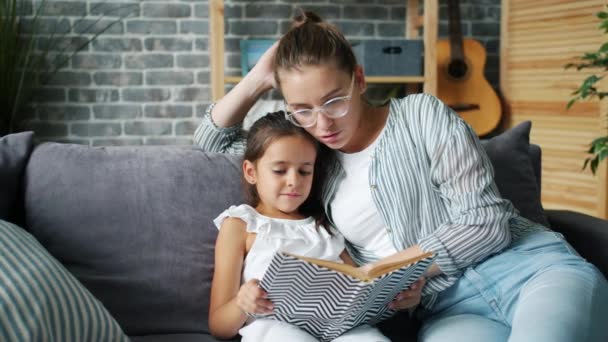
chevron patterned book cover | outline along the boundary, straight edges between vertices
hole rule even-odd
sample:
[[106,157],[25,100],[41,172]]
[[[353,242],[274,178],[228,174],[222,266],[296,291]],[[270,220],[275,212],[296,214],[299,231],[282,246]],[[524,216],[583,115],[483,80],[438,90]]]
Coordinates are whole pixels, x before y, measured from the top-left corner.
[[286,253],[276,253],[260,284],[267,293],[274,306],[273,314],[256,316],[274,319],[296,325],[316,337],[321,341],[331,341],[345,332],[361,324],[375,324],[392,316],[395,312],[387,306],[398,294],[420,278],[433,261],[435,256],[431,253],[426,253],[417,257],[386,265],[378,269],[373,269],[365,275],[355,267],[323,260],[297,256]]

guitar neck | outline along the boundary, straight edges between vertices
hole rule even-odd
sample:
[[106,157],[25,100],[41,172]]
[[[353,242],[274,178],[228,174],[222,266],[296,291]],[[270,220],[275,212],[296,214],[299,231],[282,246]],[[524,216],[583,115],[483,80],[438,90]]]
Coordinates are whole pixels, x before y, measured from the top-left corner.
[[448,0],[449,29],[450,45],[450,56],[452,61],[456,60],[460,61],[464,61],[463,42],[461,25],[460,18],[460,9],[458,0]]

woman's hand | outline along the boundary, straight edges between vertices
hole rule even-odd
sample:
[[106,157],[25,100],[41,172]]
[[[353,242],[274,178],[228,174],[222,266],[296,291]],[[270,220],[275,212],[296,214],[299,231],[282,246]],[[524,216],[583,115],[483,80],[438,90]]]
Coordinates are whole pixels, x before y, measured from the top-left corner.
[[369,272],[374,266],[374,264],[370,263],[368,264],[362,265],[358,267],[358,270],[362,272],[362,273],[367,275]]
[[414,307],[420,303],[421,299],[421,292],[426,280],[424,277],[422,277],[411,285],[409,289],[401,292],[397,296],[390,304],[389,302],[389,308],[393,310],[403,310],[408,309]]
[[275,88],[276,89],[277,85],[274,76],[274,61],[278,45],[278,40],[263,54],[252,69],[248,74],[257,79],[259,84],[261,88],[265,91]]
[[252,279],[241,286],[236,298],[236,304],[241,310],[248,314],[267,314],[272,312],[273,306],[271,302],[266,297],[266,292],[259,287],[259,281],[255,279]]

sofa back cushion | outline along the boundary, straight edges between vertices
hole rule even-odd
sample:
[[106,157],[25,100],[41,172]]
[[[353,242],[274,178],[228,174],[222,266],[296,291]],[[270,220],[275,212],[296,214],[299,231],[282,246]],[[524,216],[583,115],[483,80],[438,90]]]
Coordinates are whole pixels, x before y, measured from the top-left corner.
[[214,256],[214,246],[217,230],[211,220],[229,206],[243,202],[240,180],[240,160],[236,157],[205,153],[193,147],[91,147],[76,145],[45,143],[35,149],[26,170],[25,209],[28,230],[88,288],[106,306],[129,335],[182,332],[202,333],[208,332],[207,315]]
[[540,200],[540,148],[531,147],[529,140],[531,121],[526,121],[490,139],[481,142],[493,165],[495,173],[495,181],[500,192],[503,197],[510,200],[519,211],[522,216],[548,227],[550,227]]

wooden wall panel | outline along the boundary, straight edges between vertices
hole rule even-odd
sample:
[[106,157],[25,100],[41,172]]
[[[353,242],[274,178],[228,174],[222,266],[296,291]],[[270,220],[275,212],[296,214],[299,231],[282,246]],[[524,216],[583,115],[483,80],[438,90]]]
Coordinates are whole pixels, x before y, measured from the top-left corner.
[[587,102],[575,104],[570,110],[565,110],[572,93],[589,73],[566,70],[562,67],[584,52],[596,51],[602,43],[603,38],[594,15],[606,5],[606,0],[502,0],[501,44],[501,89],[510,109],[510,126],[529,119],[533,122],[531,141],[540,145],[543,150],[543,166],[542,203],[547,208],[575,210],[604,218],[608,217],[606,200],[607,168],[601,167],[595,177],[589,170],[581,171],[589,141],[601,134],[606,134],[605,121],[601,119],[602,111],[598,102]]

